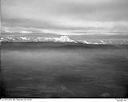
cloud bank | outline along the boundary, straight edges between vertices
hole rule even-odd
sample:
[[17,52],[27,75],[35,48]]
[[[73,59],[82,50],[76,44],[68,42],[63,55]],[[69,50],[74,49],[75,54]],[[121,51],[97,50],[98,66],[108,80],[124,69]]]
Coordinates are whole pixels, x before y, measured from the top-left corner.
[[[105,32],[128,32],[128,12],[127,14],[128,6],[128,1],[126,0],[1,0],[2,10],[2,30],[10,31],[11,32],[15,31],[24,32],[31,32],[36,33],[34,32],[42,33],[40,32],[52,33],[56,33],[62,35],[70,35],[91,34],[95,34]],[[107,34],[111,34],[113,33],[109,33]]]

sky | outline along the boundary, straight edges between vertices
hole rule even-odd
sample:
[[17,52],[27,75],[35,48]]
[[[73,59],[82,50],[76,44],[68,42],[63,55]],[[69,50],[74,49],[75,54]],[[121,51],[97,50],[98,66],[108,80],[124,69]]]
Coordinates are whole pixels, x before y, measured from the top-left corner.
[[2,25],[2,31],[11,32],[33,33],[53,33],[61,35],[93,35],[100,34],[104,35],[123,34],[125,33],[114,33],[117,32],[128,32],[128,0],[1,0],[1,10],[2,15],[1,19]]

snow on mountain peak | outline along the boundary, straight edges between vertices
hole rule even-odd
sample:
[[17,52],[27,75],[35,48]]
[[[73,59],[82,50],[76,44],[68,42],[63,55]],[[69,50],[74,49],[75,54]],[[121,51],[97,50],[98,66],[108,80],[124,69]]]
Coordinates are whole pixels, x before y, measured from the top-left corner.
[[49,38],[45,38],[45,40],[49,41],[62,42],[75,42],[75,41],[71,39],[67,36],[60,36],[62,37],[57,37]]

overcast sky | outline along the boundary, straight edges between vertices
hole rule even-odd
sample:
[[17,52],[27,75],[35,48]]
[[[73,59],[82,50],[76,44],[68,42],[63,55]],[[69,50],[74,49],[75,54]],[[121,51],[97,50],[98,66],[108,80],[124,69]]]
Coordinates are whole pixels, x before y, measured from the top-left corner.
[[2,30],[11,31],[16,31],[43,32],[47,32],[63,34],[88,34],[84,32],[90,32],[94,34],[97,34],[94,32],[127,32],[128,30],[128,0],[1,0],[2,10]]

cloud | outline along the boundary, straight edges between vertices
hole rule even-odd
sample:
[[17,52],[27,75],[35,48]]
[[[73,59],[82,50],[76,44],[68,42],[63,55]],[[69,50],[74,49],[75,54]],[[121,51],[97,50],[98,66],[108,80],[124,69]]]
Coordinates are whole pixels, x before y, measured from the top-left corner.
[[77,30],[83,30],[86,32],[91,30],[92,31],[128,31],[128,12],[127,14],[128,6],[128,1],[126,0],[1,0],[2,5],[2,26],[5,27],[9,27],[9,29],[11,29],[16,30],[18,26],[26,29],[26,30],[30,28],[34,28],[33,31],[40,31],[39,29],[49,32],[57,32],[57,31],[65,33],[73,33]]

